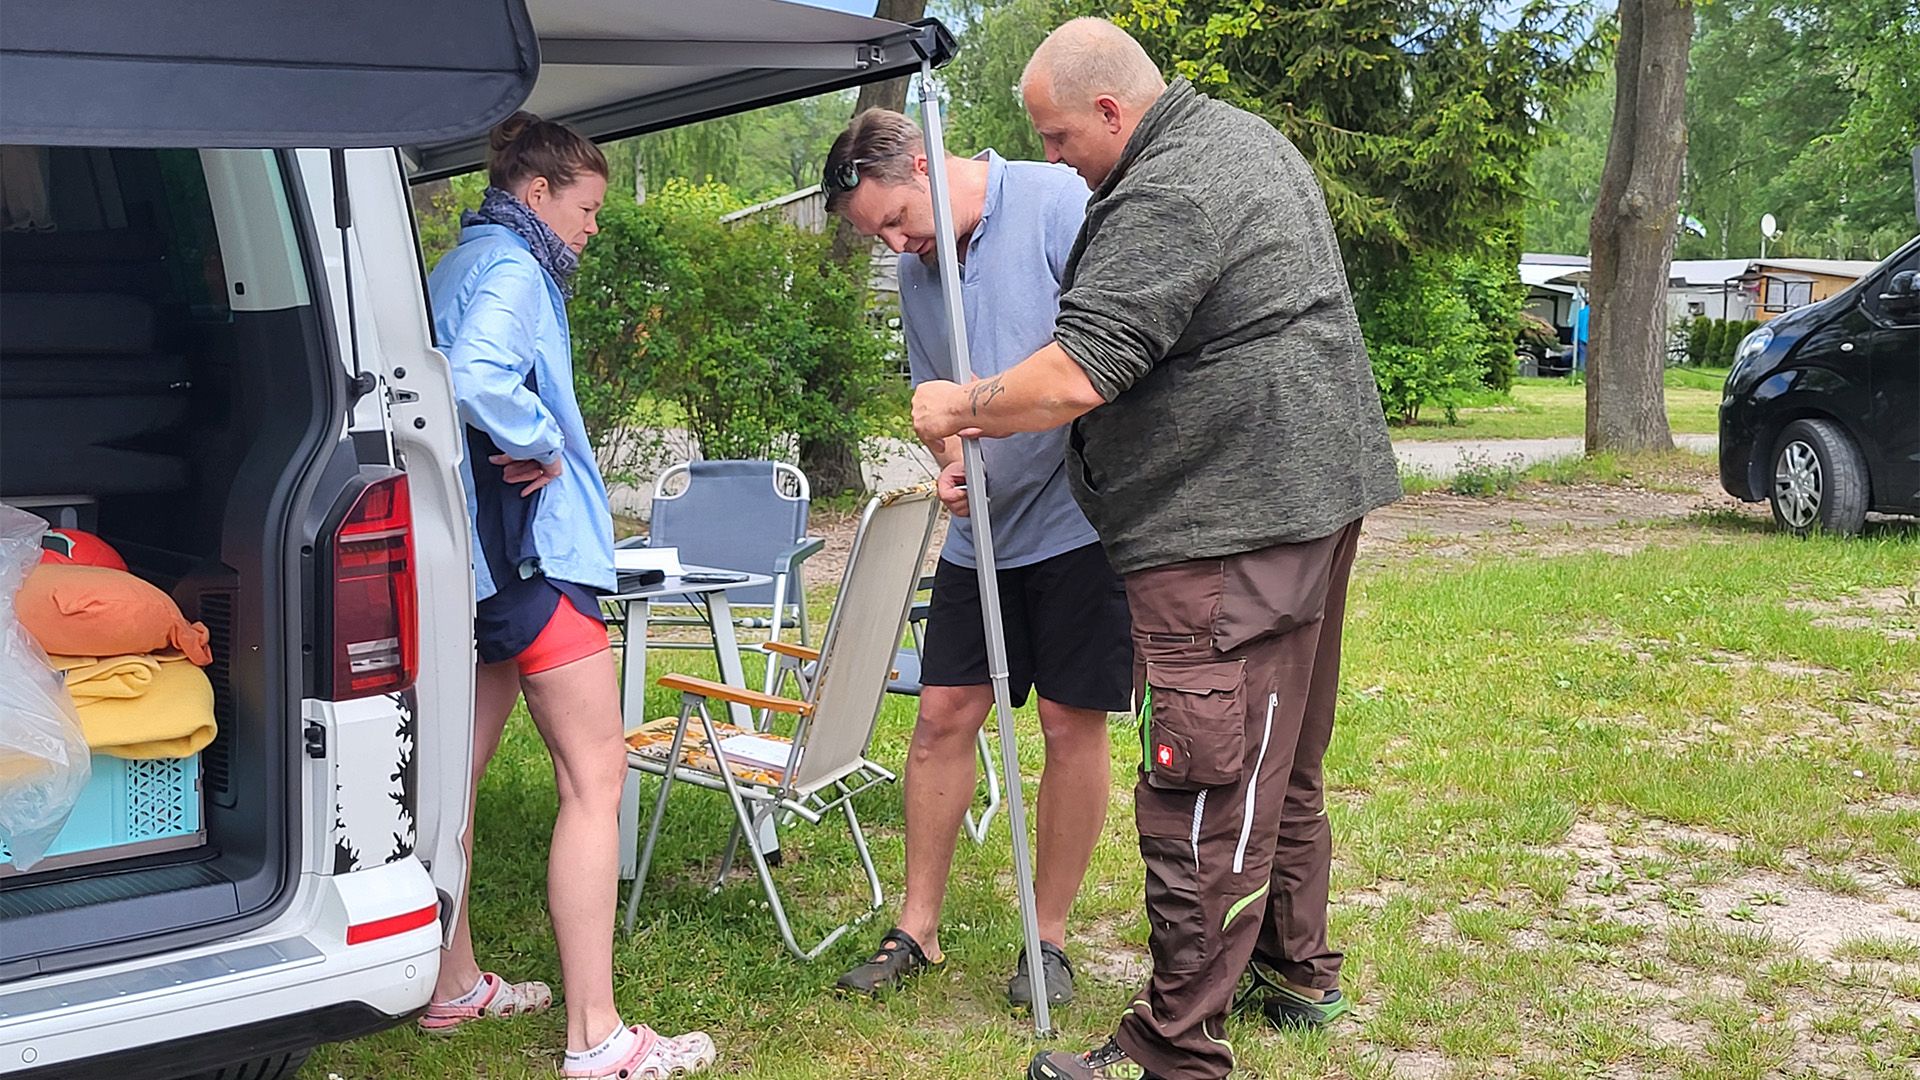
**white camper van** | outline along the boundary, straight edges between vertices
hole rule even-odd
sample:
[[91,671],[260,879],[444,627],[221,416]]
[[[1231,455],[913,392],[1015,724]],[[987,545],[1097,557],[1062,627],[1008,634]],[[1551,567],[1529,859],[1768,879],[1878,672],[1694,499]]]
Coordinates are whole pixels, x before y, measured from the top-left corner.
[[131,762],[97,755],[87,788],[46,858],[19,868],[0,850],[0,1072],[28,1076],[265,1078],[292,1075],[311,1047],[405,1022],[425,1007],[465,869],[459,841],[470,779],[472,585],[465,506],[456,468],[463,443],[445,362],[434,349],[407,184],[479,166],[488,126],[522,106],[610,139],[918,71],[951,55],[947,32],[781,0],[356,0],[322,6],[278,0],[97,0],[9,7],[0,28],[0,143],[10,230],[0,233],[0,501],[102,536],[211,633],[217,738],[191,758]]

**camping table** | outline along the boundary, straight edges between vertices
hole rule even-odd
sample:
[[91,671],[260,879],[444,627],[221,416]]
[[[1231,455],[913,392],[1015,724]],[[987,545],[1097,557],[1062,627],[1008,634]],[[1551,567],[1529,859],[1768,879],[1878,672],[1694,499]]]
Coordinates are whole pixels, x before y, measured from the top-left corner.
[[[604,597],[604,602],[619,606],[625,653],[621,678],[621,702],[624,725],[628,730],[645,723],[647,628],[655,602],[680,603],[690,602],[704,612],[711,632],[721,682],[736,686],[747,687],[727,591],[770,585],[770,575],[742,574],[740,580],[722,583],[688,582],[679,576],[670,576],[655,585],[636,585],[633,575],[622,574],[615,594]],[[638,774],[629,769],[623,788],[619,817],[621,844],[620,878],[629,881],[636,871],[640,792]],[[729,722],[750,729],[757,729],[751,709],[729,702]],[[704,567],[685,566],[687,573],[716,572]]]

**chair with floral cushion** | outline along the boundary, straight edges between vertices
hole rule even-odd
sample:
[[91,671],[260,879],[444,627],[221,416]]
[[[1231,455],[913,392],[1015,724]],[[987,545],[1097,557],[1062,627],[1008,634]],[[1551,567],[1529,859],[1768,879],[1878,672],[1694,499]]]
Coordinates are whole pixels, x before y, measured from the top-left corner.
[[[630,932],[671,792],[681,785],[722,793],[732,804],[736,820],[715,887],[724,880],[743,837],[786,946],[799,958],[811,960],[882,906],[884,894],[852,800],[895,776],[867,757],[940,506],[930,483],[877,496],[866,506],[819,650],[777,642],[770,649],[813,665],[799,698],[784,697],[680,674],[665,675],[657,683],[682,695],[679,715],[644,724],[627,735],[629,767],[660,777],[651,822],[626,907],[625,925]],[[761,841],[763,819],[819,825],[837,811],[845,820],[867,880],[871,902],[865,912],[832,930],[810,950],[799,944]],[[717,700],[795,718],[790,737],[714,721],[707,705]]]

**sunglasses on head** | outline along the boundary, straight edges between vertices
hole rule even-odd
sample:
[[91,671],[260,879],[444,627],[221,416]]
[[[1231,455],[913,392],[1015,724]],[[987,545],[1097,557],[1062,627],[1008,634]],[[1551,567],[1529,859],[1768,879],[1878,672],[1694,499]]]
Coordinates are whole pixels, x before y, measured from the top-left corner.
[[861,179],[860,166],[872,164],[885,159],[878,157],[863,157],[846,162],[830,169],[825,179],[827,188],[833,192],[847,192],[857,188]]

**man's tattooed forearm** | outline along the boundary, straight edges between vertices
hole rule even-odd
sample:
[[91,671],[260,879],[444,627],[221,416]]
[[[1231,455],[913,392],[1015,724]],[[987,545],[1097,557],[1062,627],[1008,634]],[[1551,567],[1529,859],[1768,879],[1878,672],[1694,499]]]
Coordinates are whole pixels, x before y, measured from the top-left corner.
[[972,415],[978,417],[983,409],[994,399],[1004,392],[1004,386],[1000,377],[997,377],[974,384],[970,391],[970,399]]

